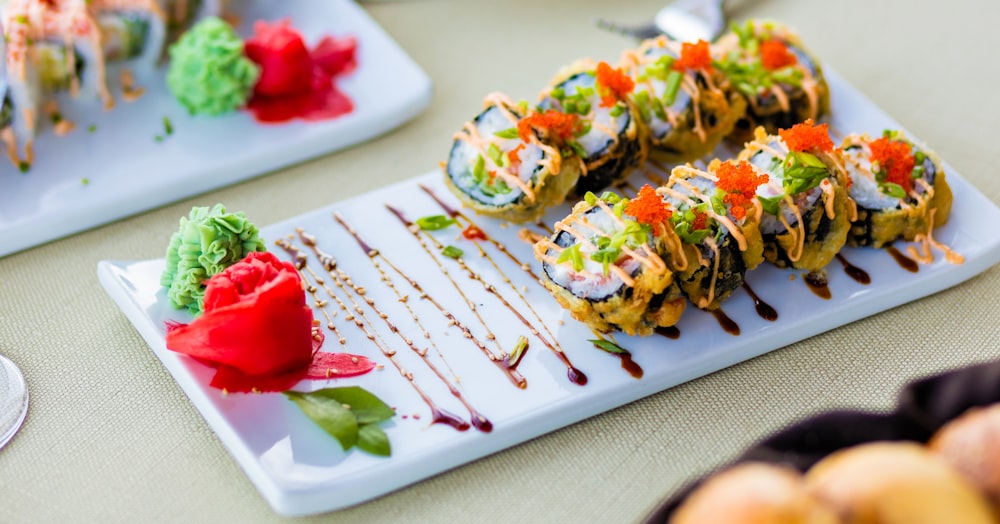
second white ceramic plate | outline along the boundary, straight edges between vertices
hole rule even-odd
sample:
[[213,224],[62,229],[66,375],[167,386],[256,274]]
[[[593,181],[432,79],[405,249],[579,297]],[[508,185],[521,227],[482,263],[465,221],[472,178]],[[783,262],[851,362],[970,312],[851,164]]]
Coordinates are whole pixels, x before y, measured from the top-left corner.
[[[191,117],[165,88],[165,67],[136,79],[147,92],[134,103],[123,102],[117,90],[117,68],[110,67],[108,77],[118,104],[111,112],[103,111],[94,100],[61,101],[60,112],[78,128],[66,137],[56,137],[49,128],[41,132],[35,144],[36,161],[28,173],[21,173],[5,159],[0,160],[0,257],[5,255],[161,205],[262,174],[278,168],[350,146],[387,132],[419,114],[430,103],[431,80],[362,9],[349,0],[242,0],[236,9],[241,21],[240,35],[251,35],[254,20],[274,21],[289,18],[311,46],[324,35],[357,37],[358,69],[337,79],[337,86],[353,100],[355,111],[333,120],[309,123],[300,121],[277,125],[260,125],[245,111],[214,117]],[[170,120],[174,133],[166,135],[163,119]]]

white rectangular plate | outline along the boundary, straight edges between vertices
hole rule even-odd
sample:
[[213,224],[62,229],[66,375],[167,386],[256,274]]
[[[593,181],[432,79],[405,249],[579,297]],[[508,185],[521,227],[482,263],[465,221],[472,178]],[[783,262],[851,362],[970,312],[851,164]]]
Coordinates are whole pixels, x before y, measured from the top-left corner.
[[[393,447],[392,458],[377,458],[356,450],[346,453],[281,394],[227,395],[208,387],[213,370],[164,348],[165,320],[190,321],[186,314],[171,310],[158,283],[164,260],[135,262],[103,261],[97,270],[105,287],[274,509],[284,515],[303,515],[350,506],[618,406],[869,315],[945,289],[982,272],[1000,260],[1000,211],[955,172],[947,169],[956,202],[949,223],[935,232],[937,238],[965,257],[964,264],[949,264],[941,254],[917,273],[906,272],[883,250],[847,249],[844,256],[870,274],[873,283],[864,286],[849,278],[835,261],[828,270],[832,300],[823,300],[810,291],[797,273],[765,265],[746,276],[759,295],[779,311],[777,322],[759,318],[749,297],[741,289],[726,302],[725,311],[742,328],[739,337],[726,333],[711,315],[689,308],[679,324],[680,339],[616,337],[645,372],[639,380],[623,370],[619,358],[591,347],[592,333],[565,313],[548,293],[515,263],[484,242],[485,249],[520,290],[557,339],[573,364],[590,378],[584,387],[567,379],[567,368],[504,306],[448,259],[440,259],[477,307],[504,348],[511,349],[519,335],[527,336],[531,345],[519,368],[529,385],[519,390],[456,329],[448,327],[440,314],[385,265],[386,271],[423,321],[438,349],[430,348],[428,355],[449,379],[458,377],[458,390],[495,426],[490,434],[471,429],[462,433],[442,424],[430,424],[431,415],[406,380],[341,312],[334,321],[347,340],[346,350],[371,357],[386,367],[361,377],[300,384],[299,389],[359,384],[397,408],[397,416],[385,426]],[[424,184],[455,205],[436,172],[265,227],[261,232],[270,242],[293,234],[298,226],[317,236],[321,249],[336,256],[340,265],[420,348],[428,346],[410,317],[349,234],[333,220],[333,212],[341,213],[366,241],[403,270],[484,339],[484,331],[456,291],[412,235],[383,207],[386,202],[398,207],[411,219],[443,212],[417,185]],[[876,133],[898,125],[831,72],[835,129]],[[373,324],[417,383],[442,407],[469,420],[468,413],[425,364],[369,310]],[[537,326],[531,311],[473,245],[452,228],[435,233],[436,238],[465,250],[465,260]],[[528,245],[516,239],[519,228],[484,218],[473,219],[492,237],[502,241],[516,258],[537,268]],[[328,332],[325,350],[343,350]],[[548,223],[565,215],[565,206],[547,215]],[[325,269],[312,257],[308,266],[321,275]],[[281,258],[290,259],[280,248],[271,247]]]
[[[358,69],[337,79],[337,86],[354,101],[354,112],[329,121],[262,125],[242,111],[216,117],[190,116],[168,91],[164,81],[166,66],[136,77],[139,85],[147,90],[141,98],[129,104],[119,97],[117,68],[110,66],[108,77],[118,104],[112,111],[103,111],[95,101],[61,99],[60,111],[78,127],[69,135],[57,138],[46,125],[35,143],[36,160],[29,173],[22,174],[5,159],[0,159],[0,257],[5,255],[170,202],[256,176],[272,170],[362,142],[390,130],[416,116],[430,103],[431,80],[362,9],[349,0],[242,0],[235,9],[242,22],[237,30],[243,36],[251,35],[253,21],[290,19],[311,47],[324,35],[357,37]],[[173,135],[165,136],[163,119],[168,117],[174,128]]]

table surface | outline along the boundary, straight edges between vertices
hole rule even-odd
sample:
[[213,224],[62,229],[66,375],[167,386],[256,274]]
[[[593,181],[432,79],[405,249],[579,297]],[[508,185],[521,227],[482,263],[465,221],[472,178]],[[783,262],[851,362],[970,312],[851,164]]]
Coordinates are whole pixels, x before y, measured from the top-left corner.
[[[644,22],[663,4],[659,1],[601,2],[594,0],[423,0],[367,3],[363,6],[434,80],[434,97],[425,113],[392,133],[360,146],[148,212],[0,260],[0,350],[21,366],[31,389],[31,409],[23,429],[0,454],[0,506],[4,522],[125,521],[260,522],[279,521],[146,345],[98,283],[95,264],[102,259],[148,259],[162,256],[169,237],[191,206],[222,202],[264,225],[431,170],[446,156],[452,133],[479,108],[483,95],[494,90],[531,98],[561,65],[585,56],[613,61],[630,41],[595,29],[592,20],[600,15],[626,22]],[[957,287],[781,349],[525,443],[354,508],[301,520],[437,522],[480,517],[493,521],[636,521],[672,490],[734,457],[757,439],[811,413],[836,408],[888,409],[904,382],[950,368],[1000,358],[1000,269],[995,267]],[[971,0],[935,3],[931,9],[907,0],[732,0],[734,17],[773,17],[795,27],[816,55],[943,157],[994,203],[1000,203],[1000,157],[995,123],[1000,117],[1000,72],[991,53],[1000,43],[993,21],[1000,18],[1000,3]]]

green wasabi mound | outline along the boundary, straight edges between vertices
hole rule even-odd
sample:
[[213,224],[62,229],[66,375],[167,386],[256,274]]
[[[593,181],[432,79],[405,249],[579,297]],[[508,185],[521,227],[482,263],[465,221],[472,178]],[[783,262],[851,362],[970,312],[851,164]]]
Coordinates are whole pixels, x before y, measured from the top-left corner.
[[216,17],[207,17],[192,27],[169,49],[170,63],[166,78],[168,88],[177,100],[192,114],[217,115],[233,111],[246,103],[259,76],[259,68],[243,54],[244,44],[227,23]]
[[161,285],[167,288],[167,295],[171,305],[176,309],[186,308],[196,316],[202,313],[206,280],[243,259],[249,252],[266,251],[264,241],[258,237],[258,229],[245,216],[242,212],[228,213],[222,203],[211,207],[192,207],[188,217],[181,217],[179,230],[172,235],[166,254],[166,267],[161,277]]

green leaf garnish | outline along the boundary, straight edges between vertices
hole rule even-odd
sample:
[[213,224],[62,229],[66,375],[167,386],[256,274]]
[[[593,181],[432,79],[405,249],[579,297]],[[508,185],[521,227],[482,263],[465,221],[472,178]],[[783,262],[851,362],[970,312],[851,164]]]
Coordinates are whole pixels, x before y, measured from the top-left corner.
[[675,101],[683,79],[683,74],[678,71],[671,71],[667,77],[665,91],[663,97],[663,102],[668,106],[672,106]]
[[416,225],[421,229],[427,231],[439,230],[457,223],[457,221],[444,215],[431,215],[416,219]]
[[518,337],[514,347],[508,357],[508,367],[516,367],[525,354],[529,344],[528,339],[523,335]]
[[612,354],[627,354],[628,351],[614,343],[605,339],[591,339],[587,341],[590,342],[597,348]]
[[758,195],[757,198],[760,202],[763,210],[769,214],[777,216],[780,211],[780,202],[784,199],[784,195],[779,195],[772,197],[764,197]]
[[830,176],[828,169],[818,157],[809,153],[801,152],[790,152],[787,156],[783,165],[784,175],[783,186],[788,194],[797,194],[810,190],[818,186],[822,180]]
[[579,244],[575,244],[562,251],[557,259],[557,263],[563,263],[569,261],[575,271],[580,272],[584,267],[584,263]]
[[885,194],[891,197],[898,199],[902,199],[906,197],[906,193],[902,186],[891,182],[887,182],[879,185],[880,190]]
[[502,152],[496,144],[490,143],[487,149],[487,153],[491,159],[495,164],[499,166],[503,164]]
[[452,245],[448,245],[442,249],[442,254],[450,258],[457,259],[463,255],[464,251]]
[[500,131],[494,132],[494,136],[505,139],[512,139],[518,137],[518,133],[516,128],[510,128]]
[[584,194],[584,199],[587,204],[591,206],[595,206],[598,199],[597,195],[590,191],[587,191],[585,195]]
[[384,431],[375,425],[394,416],[395,412],[375,395],[357,386],[349,387],[327,388],[312,392],[287,391],[283,393],[293,402],[314,422],[337,440],[345,451],[356,445],[363,450],[379,456],[389,456],[392,451]]
[[357,447],[365,451],[374,455],[387,457],[391,455],[391,446],[388,437],[385,433],[379,426],[372,424],[366,424],[358,428],[358,434]]

